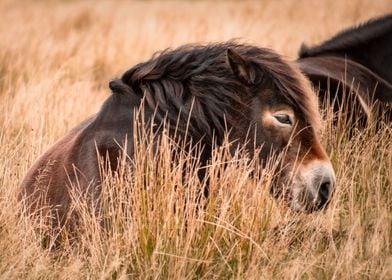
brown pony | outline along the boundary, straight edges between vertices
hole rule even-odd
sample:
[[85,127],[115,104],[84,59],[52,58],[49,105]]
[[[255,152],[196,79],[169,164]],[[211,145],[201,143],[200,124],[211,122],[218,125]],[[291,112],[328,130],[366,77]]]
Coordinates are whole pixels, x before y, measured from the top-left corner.
[[[326,41],[316,46],[310,47],[302,45],[296,63],[302,71],[319,91],[319,96],[321,101],[328,99],[334,106],[335,111],[343,110],[351,116],[357,116],[365,122],[370,121],[373,116],[377,118],[383,117],[388,121],[392,121],[392,107],[388,104],[392,104],[392,14],[371,20],[363,24],[344,30]],[[343,105],[348,102],[347,106]]]
[[330,199],[335,185],[335,175],[330,161],[319,140],[320,117],[316,98],[304,76],[291,64],[270,50],[231,42],[219,44],[201,45],[189,45],[161,52],[148,61],[137,65],[125,72],[121,78],[110,81],[109,86],[113,94],[107,99],[98,113],[77,126],[45,153],[31,168],[22,183],[21,197],[32,207],[47,205],[55,211],[60,226],[65,223],[71,201],[69,192],[77,185],[82,191],[99,197],[100,183],[98,156],[108,156],[112,170],[116,169],[120,149],[119,144],[124,145],[127,137],[126,149],[130,159],[134,153],[134,113],[143,102],[145,119],[159,123],[164,119],[170,123],[176,123],[176,132],[189,141],[202,144],[201,163],[206,164],[211,156],[212,147],[219,146],[227,135],[232,146],[244,146],[252,154],[255,148],[261,148],[260,160],[266,160],[271,153],[279,153],[286,149],[287,155],[281,163],[283,179],[273,187],[273,194],[282,194],[288,201],[293,210],[310,212],[324,207]]

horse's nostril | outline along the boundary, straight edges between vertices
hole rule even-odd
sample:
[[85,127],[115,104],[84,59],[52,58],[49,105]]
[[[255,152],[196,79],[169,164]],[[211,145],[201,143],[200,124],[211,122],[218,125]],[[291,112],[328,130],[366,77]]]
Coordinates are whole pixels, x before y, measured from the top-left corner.
[[326,204],[330,197],[330,191],[331,183],[328,179],[328,181],[324,182],[320,185],[319,192],[319,199],[318,203],[320,207],[324,206]]

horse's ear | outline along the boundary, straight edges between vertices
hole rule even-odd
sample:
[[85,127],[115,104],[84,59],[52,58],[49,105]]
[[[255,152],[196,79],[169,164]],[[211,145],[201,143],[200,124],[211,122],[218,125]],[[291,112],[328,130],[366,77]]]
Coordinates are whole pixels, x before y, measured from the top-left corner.
[[257,77],[257,70],[253,64],[245,59],[231,48],[228,48],[226,53],[227,55],[227,62],[235,76],[241,80],[243,82],[248,85],[253,85],[256,83]]
[[109,82],[109,87],[114,94],[125,94],[130,92],[131,88],[120,79],[114,79]]

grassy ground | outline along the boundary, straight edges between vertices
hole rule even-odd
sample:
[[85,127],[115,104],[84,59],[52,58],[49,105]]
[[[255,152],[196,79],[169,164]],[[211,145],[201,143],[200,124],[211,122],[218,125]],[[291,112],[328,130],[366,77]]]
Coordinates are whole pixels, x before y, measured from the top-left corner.
[[[271,199],[268,192],[269,171],[258,170],[262,179],[249,175],[255,163],[233,158],[223,171],[219,162],[228,158],[224,151],[218,151],[209,170],[211,189],[210,199],[203,209],[197,210],[194,201],[195,191],[202,186],[196,181],[194,168],[186,163],[190,180],[183,182],[182,163],[173,164],[170,160],[170,143],[162,141],[163,148],[158,158],[140,157],[138,165],[148,169],[131,169],[132,177],[108,178],[104,183],[103,214],[97,218],[88,213],[81,200],[78,205],[85,218],[80,226],[81,241],[78,246],[65,245],[56,252],[49,251],[42,245],[46,230],[44,226],[19,217],[15,194],[22,178],[34,160],[69,129],[98,110],[108,94],[107,85],[109,80],[137,62],[147,59],[157,50],[192,42],[220,41],[235,38],[264,47],[269,47],[290,58],[294,58],[301,42],[315,43],[329,37],[342,28],[377,15],[392,11],[391,1],[302,1],[218,2],[180,1],[139,2],[9,1],[2,0],[0,23],[0,278],[8,279],[43,278],[75,279],[96,278],[210,278],[357,279],[392,279],[392,134],[390,125],[383,125],[377,133],[371,129],[356,131],[350,141],[344,128],[331,126],[327,112],[322,138],[332,159],[337,177],[336,195],[327,211],[310,215],[294,214],[282,204]],[[105,230],[97,226],[100,218],[105,222]],[[148,162],[159,162],[160,169]],[[148,192],[140,190],[151,185]],[[183,186],[175,192],[173,186]],[[154,176],[144,176],[146,171]],[[149,149],[141,144],[140,149]]]

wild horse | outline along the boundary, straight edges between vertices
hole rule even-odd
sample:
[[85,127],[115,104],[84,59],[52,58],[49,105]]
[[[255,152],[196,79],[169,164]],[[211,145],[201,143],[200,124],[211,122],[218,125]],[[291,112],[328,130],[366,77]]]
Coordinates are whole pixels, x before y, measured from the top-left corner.
[[362,124],[371,123],[372,118],[383,118],[387,121],[392,121],[392,14],[372,20],[360,25],[344,30],[321,44],[311,47],[303,44],[299,52],[299,58],[295,61],[302,71],[319,91],[319,97],[322,102],[326,100],[333,104],[335,112],[342,110],[352,117],[358,117]]
[[270,50],[232,42],[219,44],[199,45],[187,45],[174,50],[163,51],[146,62],[138,64],[124,73],[120,79],[113,80],[108,84],[112,92],[98,113],[80,124],[51,148],[35,163],[26,176],[22,184],[21,199],[25,199],[31,209],[46,205],[52,209],[59,225],[66,224],[71,202],[70,191],[74,188],[99,196],[100,190],[99,156],[108,156],[111,168],[116,171],[121,150],[118,144],[125,145],[130,159],[134,153],[134,111],[144,104],[144,118],[148,121],[159,123],[166,119],[176,130],[169,131],[170,135],[178,134],[181,138],[203,146],[200,163],[206,165],[211,155],[213,147],[221,145],[226,137],[232,145],[244,146],[251,154],[260,149],[259,160],[266,160],[270,155],[285,151],[286,155],[282,160],[281,181],[273,186],[273,192],[282,194],[293,210],[310,212],[325,207],[332,195],[335,185],[335,176],[330,160],[320,142],[318,133],[321,125],[317,99],[307,80],[295,66]]

